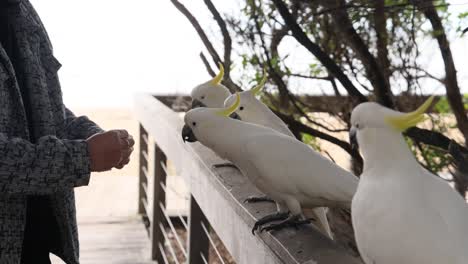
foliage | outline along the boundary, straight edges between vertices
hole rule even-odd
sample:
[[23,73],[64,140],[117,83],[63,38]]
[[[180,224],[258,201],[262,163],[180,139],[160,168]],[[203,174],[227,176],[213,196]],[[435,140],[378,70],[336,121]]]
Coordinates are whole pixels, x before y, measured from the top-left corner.
[[[468,13],[462,12],[454,16],[448,7],[450,1],[404,0],[238,0],[241,10],[222,17],[214,12],[211,0],[204,0],[221,30],[224,43],[224,59],[230,66],[231,62],[243,69],[238,84],[247,89],[259,81],[265,69],[270,77],[262,99],[267,105],[289,118],[284,119],[293,124],[295,135],[300,135],[303,141],[320,150],[318,138],[331,142],[349,153],[357,165],[362,165],[362,160],[358,152],[352,150],[348,144],[336,136],[336,132],[349,130],[350,111],[359,103],[372,100],[392,108],[415,109],[408,97],[427,93],[428,88],[444,86],[450,97],[444,97],[435,108],[441,115],[454,114],[457,121],[433,116],[431,123],[431,137],[408,136],[418,138],[419,142],[409,141],[420,162],[433,171],[443,170],[451,165],[446,133],[449,128],[457,129],[468,139],[468,120],[460,102],[468,108],[468,97],[461,96],[457,81],[457,75],[450,48],[450,37],[467,26]],[[339,120],[340,127],[332,127],[324,120],[312,120],[309,112],[325,112]],[[323,103],[319,105],[310,102],[305,95],[321,95],[334,96],[337,103]],[[446,72],[433,72],[430,57],[441,53]],[[222,59],[207,43],[207,38],[197,30],[216,65]],[[233,90],[238,90],[239,85],[233,83],[229,74],[224,83]],[[423,49],[430,41],[439,51]],[[210,68],[209,61],[204,59],[205,66]],[[465,184],[468,189],[468,171]],[[233,51],[226,53],[226,46]],[[353,166],[358,174],[359,166]],[[231,54],[236,54],[236,58],[230,58]],[[196,29],[196,24],[188,17]]]
[[301,133],[301,141],[310,146],[315,150],[319,152],[323,151],[322,150],[318,141],[317,138],[305,133]]

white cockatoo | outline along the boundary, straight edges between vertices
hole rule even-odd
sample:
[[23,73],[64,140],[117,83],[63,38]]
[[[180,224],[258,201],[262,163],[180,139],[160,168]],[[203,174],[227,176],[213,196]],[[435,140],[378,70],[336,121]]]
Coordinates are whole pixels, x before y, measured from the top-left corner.
[[191,93],[192,103],[192,108],[202,107],[217,108],[222,108],[224,104],[225,99],[231,95],[231,94],[227,87],[221,84],[224,74],[224,68],[222,64],[219,64],[219,68],[220,70],[217,76],[216,76],[211,80],[197,86],[193,89]]
[[464,199],[451,188],[445,181],[429,172],[420,165],[409,148],[401,132],[424,120],[424,113],[434,100],[431,96],[420,108],[410,113],[403,113],[392,110],[375,103],[364,103],[357,106],[352,112],[350,138],[358,144],[364,160],[364,166],[357,192],[352,203],[352,218],[358,247],[366,264],[439,264],[443,263],[458,264],[468,264],[468,208]]
[[[301,219],[302,208],[331,207],[342,207],[349,208],[358,183],[357,178],[313,150],[307,145],[291,137],[280,133],[270,128],[228,118],[240,106],[240,97],[237,93],[235,104],[227,108],[216,109],[212,108],[197,108],[190,111],[186,114],[184,119],[185,125],[182,132],[183,141],[192,142],[198,141],[213,150],[222,157],[231,161],[264,193],[269,197],[274,199],[279,207],[279,212],[265,217],[256,222],[254,229],[269,230],[290,226],[294,226],[309,222]],[[267,226],[262,225],[276,220],[283,220],[278,223],[273,223]]]
[[[242,120],[242,121],[268,127],[290,137],[295,138],[294,134],[290,130],[287,125],[262,102],[256,98],[262,91],[267,80],[266,74],[264,72],[264,76],[260,83],[251,90],[245,91],[239,93],[241,103],[237,111],[236,111],[238,119]],[[333,235],[330,228],[327,217],[327,208],[322,207],[318,207],[311,210],[313,214],[318,221],[319,226],[329,237],[333,239]],[[227,98],[224,104],[225,107],[232,106],[236,99],[236,95],[232,95]],[[251,197],[254,201],[258,199],[257,197]]]

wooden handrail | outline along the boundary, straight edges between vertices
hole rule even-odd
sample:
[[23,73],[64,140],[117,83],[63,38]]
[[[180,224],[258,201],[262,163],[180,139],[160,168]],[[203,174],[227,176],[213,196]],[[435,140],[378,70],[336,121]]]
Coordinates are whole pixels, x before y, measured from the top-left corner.
[[[236,169],[227,167],[214,169],[213,165],[227,162],[220,158],[210,150],[198,143],[192,144],[184,144],[181,135],[181,131],[184,124],[181,114],[173,111],[160,101],[148,94],[140,94],[136,96],[135,107],[137,117],[141,125],[156,142],[161,150],[174,167],[177,174],[183,177],[190,191],[192,199],[191,206],[198,206],[212,227],[237,263],[284,263],[353,264],[362,263],[360,260],[347,254],[345,250],[323,235],[311,225],[296,229],[285,229],[277,232],[252,235],[251,229],[255,221],[263,216],[276,210],[275,206],[267,203],[249,204],[242,203],[246,198],[252,195],[260,195],[259,191]],[[188,253],[188,259],[195,258],[189,248]],[[190,222],[188,232],[191,233],[192,224]],[[202,263],[196,261],[188,263]]]

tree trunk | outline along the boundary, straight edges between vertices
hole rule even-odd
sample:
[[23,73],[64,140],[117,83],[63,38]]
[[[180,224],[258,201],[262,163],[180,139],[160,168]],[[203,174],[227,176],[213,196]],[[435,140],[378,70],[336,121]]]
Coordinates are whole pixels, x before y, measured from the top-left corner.
[[457,80],[457,73],[452,54],[449,41],[448,40],[441,20],[432,2],[433,1],[411,0],[425,15],[429,20],[432,26],[434,36],[437,40],[444,63],[446,75],[445,79],[445,83],[448,101],[456,118],[458,127],[460,131],[464,136],[466,144],[468,137],[468,119],[466,111],[464,107],[463,100]]
[[390,108],[394,108],[393,95],[388,81],[385,77],[384,70],[378,62],[376,58],[371,54],[367,45],[353,27],[353,23],[350,18],[345,8],[346,4],[345,0],[322,0],[321,4],[332,11],[330,12],[336,29],[345,40],[365,67],[366,74],[373,87],[373,92],[375,95],[378,103]]
[[[464,137],[466,146],[468,146],[468,119],[466,111],[464,107],[463,99],[458,84],[457,73],[452,54],[449,41],[448,40],[440,17],[431,0],[430,2],[419,0],[411,0],[429,20],[433,29],[433,35],[437,40],[444,63],[446,75],[444,81],[446,89],[448,101],[457,121],[458,128]],[[460,164],[456,169],[454,176],[455,187],[464,198],[468,185],[468,167],[464,164]]]

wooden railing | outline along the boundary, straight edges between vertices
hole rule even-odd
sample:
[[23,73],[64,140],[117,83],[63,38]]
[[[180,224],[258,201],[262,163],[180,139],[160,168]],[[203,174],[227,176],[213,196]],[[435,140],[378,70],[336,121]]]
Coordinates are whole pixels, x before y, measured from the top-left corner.
[[[297,229],[286,229],[270,233],[266,232],[252,235],[251,229],[255,221],[263,216],[276,210],[275,205],[267,203],[248,204],[242,203],[248,196],[261,194],[236,168],[225,167],[214,169],[214,164],[226,163],[210,150],[197,143],[193,144],[184,144],[181,135],[183,120],[180,113],[175,112],[153,96],[146,94],[136,96],[136,114],[140,123],[140,172],[138,209],[147,225],[151,246],[151,257],[159,263],[181,263],[176,255],[178,251],[186,263],[224,263],[223,256],[215,245],[212,234],[216,233],[236,263],[268,263],[347,264],[362,263],[357,259],[350,256],[333,242],[310,225]],[[169,160],[176,173],[182,177],[190,192],[190,208],[188,214],[188,225],[182,216],[170,216],[165,208],[166,198],[167,160]],[[176,219],[187,231],[186,243],[178,234],[174,224]],[[212,254],[208,254],[210,246],[214,249]],[[217,260],[209,260],[210,256]],[[150,200],[149,192],[153,193]]]

